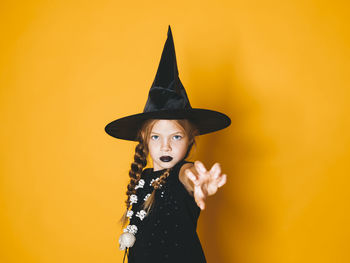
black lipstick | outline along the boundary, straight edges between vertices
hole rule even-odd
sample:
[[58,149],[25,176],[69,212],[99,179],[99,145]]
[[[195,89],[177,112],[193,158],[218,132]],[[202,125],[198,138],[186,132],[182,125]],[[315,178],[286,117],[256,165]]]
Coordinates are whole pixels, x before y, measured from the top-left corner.
[[173,158],[174,157],[168,156],[161,156],[159,159],[163,162],[170,162]]

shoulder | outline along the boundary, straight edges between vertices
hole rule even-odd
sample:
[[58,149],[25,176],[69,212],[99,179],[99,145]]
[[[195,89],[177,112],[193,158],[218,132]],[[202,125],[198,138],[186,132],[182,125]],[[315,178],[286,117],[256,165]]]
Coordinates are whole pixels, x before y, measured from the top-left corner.
[[179,170],[179,176],[184,173],[185,170],[188,169],[192,168],[194,166],[193,162],[187,162],[183,163]]
[[183,160],[178,163],[172,168],[171,167],[171,172],[169,172],[173,175],[171,176],[173,180],[178,180],[180,176],[180,175],[184,174],[184,171],[188,168],[189,168],[193,166],[193,162],[185,161],[187,160]]
[[188,193],[192,195],[193,189],[193,188],[190,181],[185,174],[185,171],[188,169],[193,169],[194,165],[193,162],[187,162],[183,164],[180,169],[179,172],[178,176],[179,182],[181,182],[183,186],[184,186]]
[[188,161],[184,160],[181,161],[177,164],[176,165],[173,170],[179,175],[184,172],[187,168],[189,168],[193,166],[193,162]]

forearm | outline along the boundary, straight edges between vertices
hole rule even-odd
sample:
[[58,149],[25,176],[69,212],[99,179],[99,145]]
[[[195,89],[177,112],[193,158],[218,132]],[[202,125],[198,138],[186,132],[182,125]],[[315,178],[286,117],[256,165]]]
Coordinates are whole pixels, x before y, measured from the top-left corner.
[[188,192],[189,194],[193,196],[194,185],[192,181],[187,177],[186,172],[185,174],[186,169],[190,169],[193,173],[195,170],[194,165],[191,163],[185,163],[181,168],[179,174],[179,179],[180,181],[184,186]]

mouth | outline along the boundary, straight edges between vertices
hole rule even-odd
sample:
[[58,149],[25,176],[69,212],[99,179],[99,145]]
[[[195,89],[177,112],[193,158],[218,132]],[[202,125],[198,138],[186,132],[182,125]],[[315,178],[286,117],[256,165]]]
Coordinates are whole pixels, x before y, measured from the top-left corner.
[[159,159],[163,162],[170,162],[173,158],[174,157],[168,156],[161,156]]

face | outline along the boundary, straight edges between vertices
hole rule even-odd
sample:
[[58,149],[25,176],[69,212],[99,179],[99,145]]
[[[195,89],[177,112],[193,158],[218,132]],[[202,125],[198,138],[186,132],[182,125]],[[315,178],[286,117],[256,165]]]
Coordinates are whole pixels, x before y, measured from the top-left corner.
[[189,145],[189,141],[188,137],[183,129],[176,121],[172,120],[157,120],[152,129],[148,143],[149,152],[153,162],[153,167],[154,171],[171,168],[184,158],[186,154]]

